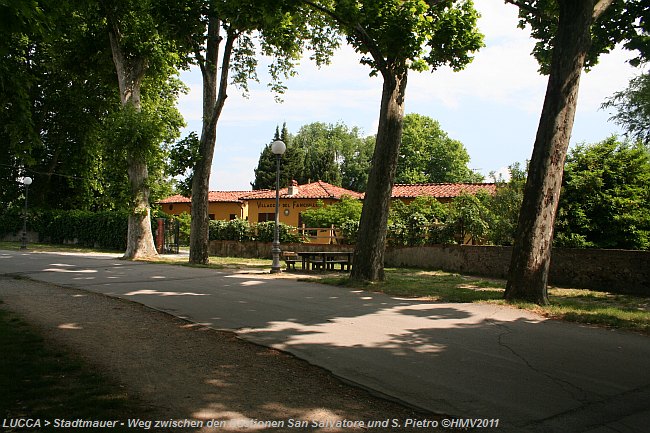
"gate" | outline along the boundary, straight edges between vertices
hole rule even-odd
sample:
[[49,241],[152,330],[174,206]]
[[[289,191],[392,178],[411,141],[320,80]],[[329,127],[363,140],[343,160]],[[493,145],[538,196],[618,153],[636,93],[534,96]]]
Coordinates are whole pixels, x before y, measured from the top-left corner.
[[156,247],[159,254],[179,254],[180,222],[172,219],[158,218],[157,220],[158,224],[158,228],[156,232]]

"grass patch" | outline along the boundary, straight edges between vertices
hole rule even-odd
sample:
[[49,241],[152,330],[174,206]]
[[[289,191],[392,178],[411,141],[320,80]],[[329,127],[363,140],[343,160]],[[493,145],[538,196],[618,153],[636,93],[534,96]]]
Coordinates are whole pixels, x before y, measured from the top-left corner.
[[[33,243],[29,243],[27,246],[27,252],[68,252],[91,253],[122,253],[125,251],[108,250],[104,250],[93,248],[81,247],[74,245],[61,245],[55,244]],[[0,241],[0,250],[5,250],[16,251],[20,250],[21,244],[20,242],[16,242]]]
[[188,258],[185,256],[171,257],[173,256],[167,256],[163,258],[157,258],[145,261],[151,263],[168,264],[203,268],[224,269],[261,270],[259,269],[270,269],[272,264],[272,260],[268,259],[238,258],[234,257],[209,257],[209,264],[205,265],[196,265],[188,263]]
[[[72,356],[49,346],[36,331],[12,313],[0,309],[0,390],[0,416],[4,419],[28,418],[52,421],[56,418],[98,420],[125,420],[135,414],[141,417],[149,413],[147,409],[117,385],[113,384]],[[121,426],[110,431],[129,431]],[[50,431],[44,427],[40,431]],[[94,430],[79,429],[85,431]]]
[[346,276],[336,277],[324,276],[317,281],[327,284],[357,288],[384,293],[393,296],[420,298],[440,302],[493,303],[503,305],[509,305],[534,312],[546,317],[586,324],[632,330],[650,334],[650,298],[579,289],[549,288],[550,305],[544,306],[528,303],[518,303],[508,304],[503,298],[505,287],[505,281],[470,277],[447,272],[400,268],[387,268],[385,282],[365,284],[353,283]]

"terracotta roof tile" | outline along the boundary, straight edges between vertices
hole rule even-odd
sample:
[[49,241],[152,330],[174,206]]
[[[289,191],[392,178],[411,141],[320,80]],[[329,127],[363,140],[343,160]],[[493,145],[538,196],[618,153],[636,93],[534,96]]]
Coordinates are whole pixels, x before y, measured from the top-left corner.
[[475,194],[479,191],[485,191],[493,195],[496,191],[496,185],[493,183],[430,183],[426,184],[394,184],[392,191],[391,198],[413,198],[421,196],[429,196],[437,198],[455,198],[463,192],[471,194]]
[[[497,186],[493,183],[429,183],[427,184],[397,184],[393,186],[391,198],[413,198],[421,196],[429,196],[437,198],[453,198],[464,192],[474,194],[481,190],[494,194]],[[364,199],[364,194],[333,185],[322,181],[296,186],[297,192],[290,196],[287,188],[281,188],[280,193],[280,198],[313,199],[325,199],[329,198],[340,199],[344,196],[360,199]],[[240,202],[253,199],[275,199],[275,189],[244,191],[209,191],[209,202]],[[179,195],[175,195],[157,202],[161,204],[184,203],[191,203],[190,198]]]
[[242,202],[241,197],[246,194],[250,193],[250,191],[210,191],[208,199],[209,202]]
[[[312,199],[324,199],[329,198],[340,199],[344,196],[349,196],[353,198],[362,199],[363,194],[324,182],[319,180],[319,181],[297,186],[297,192],[292,195],[288,195],[288,188],[282,188],[280,191],[280,198]],[[275,198],[275,190],[264,190],[262,191],[253,191],[241,197],[243,199],[266,199]]]
[[[209,191],[208,200],[210,202],[239,202],[243,201],[239,198],[244,195],[248,194],[252,191]],[[157,203],[163,204],[180,203],[190,203],[191,199],[187,197],[180,195],[176,195],[163,199]]]
[[185,203],[190,203],[191,201],[189,198],[181,195],[173,195],[157,202],[157,203],[162,204],[166,204]]

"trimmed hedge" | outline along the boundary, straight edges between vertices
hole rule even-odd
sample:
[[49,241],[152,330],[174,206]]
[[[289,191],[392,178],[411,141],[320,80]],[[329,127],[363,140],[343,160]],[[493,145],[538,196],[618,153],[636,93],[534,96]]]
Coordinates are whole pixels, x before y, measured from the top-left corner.
[[[128,211],[112,211],[96,212],[76,210],[65,211],[57,210],[29,210],[27,224],[28,230],[39,233],[39,241],[57,244],[70,243],[86,247],[99,248],[115,250],[125,250],[128,230]],[[0,214],[0,235],[17,234],[22,231],[22,212],[18,210],[7,210]]]
[[[209,240],[249,241],[254,240],[262,242],[272,242],[274,237],[274,230],[275,224],[273,221],[251,224],[247,221],[240,219],[229,220],[231,221],[217,220],[212,220],[209,224]],[[295,228],[282,223],[279,223],[279,238],[281,243],[299,243],[305,241],[299,234],[295,233]]]

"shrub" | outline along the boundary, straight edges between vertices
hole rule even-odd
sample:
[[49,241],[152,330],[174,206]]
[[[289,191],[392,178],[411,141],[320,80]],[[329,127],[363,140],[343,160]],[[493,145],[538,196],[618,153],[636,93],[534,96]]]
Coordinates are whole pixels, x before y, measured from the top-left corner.
[[[255,240],[262,242],[272,242],[274,238],[275,221],[270,221],[254,224],[256,235]],[[297,233],[294,227],[281,223],[278,225],[279,239],[281,243],[300,243],[305,241],[302,236]]]
[[[36,209],[28,210],[28,217],[27,226],[29,230],[38,232],[39,240],[55,243],[74,243],[81,246],[120,250],[126,249],[126,243],[128,228],[128,211],[113,211],[95,212],[75,210],[64,211],[60,210],[49,210],[45,211]],[[0,234],[16,234],[22,230],[22,211],[9,210],[2,213],[0,217]]]

